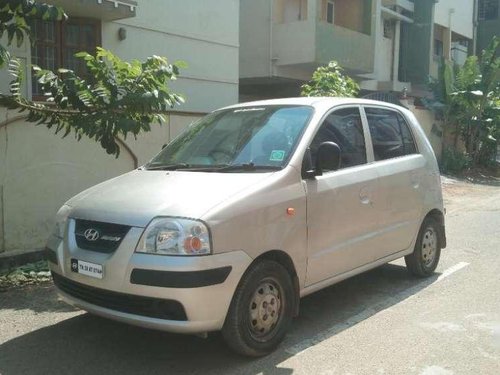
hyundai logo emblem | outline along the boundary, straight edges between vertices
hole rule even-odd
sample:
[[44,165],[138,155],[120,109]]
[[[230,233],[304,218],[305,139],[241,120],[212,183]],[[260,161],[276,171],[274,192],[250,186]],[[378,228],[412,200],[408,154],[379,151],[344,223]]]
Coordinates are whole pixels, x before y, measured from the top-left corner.
[[85,238],[89,241],[94,241],[98,240],[100,236],[99,232],[95,229],[91,228],[88,228],[84,233]]

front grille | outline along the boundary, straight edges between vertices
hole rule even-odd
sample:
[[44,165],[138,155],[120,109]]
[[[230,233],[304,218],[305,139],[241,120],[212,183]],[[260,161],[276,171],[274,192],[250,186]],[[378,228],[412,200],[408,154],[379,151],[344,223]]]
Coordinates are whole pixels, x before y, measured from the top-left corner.
[[[102,253],[112,253],[117,249],[130,228],[129,226],[124,225],[77,219],[76,218],[75,235],[76,241],[79,248]],[[89,240],[86,236],[86,232],[91,230],[93,234],[98,233],[98,237],[93,240]]]
[[89,303],[98,306],[121,312],[148,317],[171,320],[182,321],[187,321],[187,317],[184,308],[180,302],[173,300],[162,299],[119,293],[92,287],[70,280],[55,273],[52,273],[55,285],[63,292],[78,299]]

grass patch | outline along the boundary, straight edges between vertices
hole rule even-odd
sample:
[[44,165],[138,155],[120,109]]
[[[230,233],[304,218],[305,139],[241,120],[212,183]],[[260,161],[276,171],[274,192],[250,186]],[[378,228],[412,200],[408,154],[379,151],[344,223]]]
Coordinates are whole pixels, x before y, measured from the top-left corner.
[[51,276],[47,260],[43,260],[33,263],[29,263],[19,267],[10,270],[0,271],[0,290],[5,290],[12,287],[37,284],[50,281],[51,280]]

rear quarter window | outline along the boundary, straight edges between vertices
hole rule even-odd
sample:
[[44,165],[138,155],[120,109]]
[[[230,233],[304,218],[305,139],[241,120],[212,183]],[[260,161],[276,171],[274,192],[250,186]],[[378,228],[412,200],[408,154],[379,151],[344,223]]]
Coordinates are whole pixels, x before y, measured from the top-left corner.
[[400,157],[417,153],[417,150],[413,136],[407,122],[402,115],[395,111],[387,109],[377,108],[369,108],[365,108],[373,146],[375,160],[377,161]]

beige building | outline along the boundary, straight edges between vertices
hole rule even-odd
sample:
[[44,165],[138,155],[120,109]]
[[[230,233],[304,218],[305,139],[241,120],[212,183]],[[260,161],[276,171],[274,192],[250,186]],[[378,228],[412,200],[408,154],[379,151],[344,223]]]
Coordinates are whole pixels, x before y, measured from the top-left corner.
[[[141,135],[137,141],[127,140],[118,159],[108,155],[94,142],[84,139],[78,142],[69,136],[63,140],[44,127],[25,122],[23,116],[0,108],[0,252],[42,248],[52,226],[55,212],[68,198],[90,186],[133,169],[145,162],[160,150],[162,145],[180,132],[183,128],[203,114],[222,106],[233,104],[238,100],[239,0],[221,0],[215,1],[191,0],[189,4],[173,0],[44,0],[63,6],[70,18],[64,23],[37,23],[33,28],[38,41],[32,49],[27,42],[20,48],[11,48],[12,54],[27,63],[34,63],[48,68],[69,67],[79,70],[72,53],[82,50],[93,51],[96,45],[101,45],[124,59],[143,59],[153,54],[165,56],[172,61],[183,60],[189,67],[181,72],[181,77],[171,86],[174,91],[186,95],[186,103],[173,111],[165,125],[155,127],[151,133]],[[26,95],[37,98],[41,95],[31,80],[30,69],[26,68],[27,84],[24,89]],[[0,74],[0,86],[4,93],[10,80],[5,69]]]
[[367,93],[381,91],[399,93],[403,91],[420,95],[422,86],[426,84],[429,75],[437,75],[438,60],[442,57],[462,64],[472,48],[474,9],[474,0],[276,0],[241,0],[240,17],[240,100],[298,95],[302,84],[309,79],[315,69],[331,60],[337,60]]

